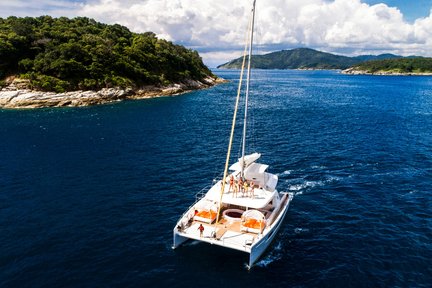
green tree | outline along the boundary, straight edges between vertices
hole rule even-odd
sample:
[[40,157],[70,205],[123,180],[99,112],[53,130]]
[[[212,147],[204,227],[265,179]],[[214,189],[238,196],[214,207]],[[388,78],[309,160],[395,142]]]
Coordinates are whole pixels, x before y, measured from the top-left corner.
[[116,86],[129,87],[151,84],[167,84],[188,79],[201,80],[208,76],[213,76],[211,72],[203,63],[197,52],[158,38],[152,31],[140,34],[131,32],[125,27],[117,24],[113,25],[107,25],[85,17],[79,17],[71,19],[65,17],[55,18],[47,15],[35,18],[28,17],[24,18],[10,17],[6,19],[0,18],[0,80],[11,74],[20,74],[29,79],[34,87],[47,90],[61,91],[75,89],[97,89]]

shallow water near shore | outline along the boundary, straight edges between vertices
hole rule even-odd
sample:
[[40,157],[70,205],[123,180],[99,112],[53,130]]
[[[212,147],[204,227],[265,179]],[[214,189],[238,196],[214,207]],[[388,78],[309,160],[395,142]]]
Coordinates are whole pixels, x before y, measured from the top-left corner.
[[[180,215],[193,203],[195,194],[219,176],[223,170],[239,71],[215,70],[216,75],[233,81],[209,89],[175,96],[80,108],[51,108],[32,110],[0,110],[0,287],[219,287],[224,284],[238,287],[430,287],[432,280],[432,106],[432,78],[420,76],[350,76],[331,71],[253,71],[250,117],[249,152],[262,152],[262,162],[270,165],[269,171],[279,176],[278,190],[294,192],[295,196],[279,233],[265,255],[250,272],[246,269],[247,257],[242,253],[191,241],[183,247],[172,251],[172,229]],[[233,159],[239,155],[238,140],[235,144]]]

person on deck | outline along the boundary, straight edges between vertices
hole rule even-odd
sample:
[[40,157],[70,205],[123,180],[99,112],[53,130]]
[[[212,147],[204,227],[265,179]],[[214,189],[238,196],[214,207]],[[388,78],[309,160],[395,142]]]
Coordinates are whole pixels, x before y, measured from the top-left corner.
[[247,181],[245,179],[243,187],[244,189],[243,194],[246,194],[247,195],[249,191],[248,192],[249,188],[249,185]]
[[251,185],[250,190],[250,197],[253,198],[254,198],[254,190],[255,184],[252,180],[250,184]]
[[230,177],[229,183],[229,187],[228,191],[231,191],[231,189],[234,189],[232,192],[234,192],[235,189],[234,181],[234,177],[232,174]]
[[238,181],[238,192],[243,192],[243,180],[241,176]]
[[198,229],[200,232],[200,237],[203,237],[204,227],[201,223],[199,227],[198,228]]

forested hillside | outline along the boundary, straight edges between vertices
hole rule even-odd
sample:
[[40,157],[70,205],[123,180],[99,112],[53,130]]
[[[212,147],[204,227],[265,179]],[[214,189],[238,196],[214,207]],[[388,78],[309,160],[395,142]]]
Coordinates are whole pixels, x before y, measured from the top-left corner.
[[[277,51],[263,55],[254,55],[252,58],[251,67],[257,69],[345,69],[361,62],[368,60],[396,58],[400,58],[401,56],[391,54],[371,55],[365,55],[353,57],[342,56],[306,48],[297,48],[297,49]],[[219,68],[228,69],[239,69],[241,66],[242,58],[238,58],[217,67]]]
[[151,32],[141,34],[133,33],[127,28],[117,24],[113,25],[102,24],[88,18],[81,17],[70,19],[65,17],[55,18],[48,16],[34,18],[28,17],[24,18],[10,17],[6,19],[0,18],[0,82],[0,86],[5,84],[4,80],[7,76],[18,75],[22,78],[30,79],[31,86],[35,89],[60,92],[79,89],[86,90],[108,87],[135,87],[145,85],[167,85],[171,83],[191,80],[202,80],[208,76],[213,76],[210,70],[203,64],[202,60],[197,52],[158,38]]
[[[258,69],[344,69],[361,61],[344,56],[335,55],[307,48],[297,48],[297,49],[277,51],[263,55],[254,55],[252,58],[251,67]],[[238,58],[227,63],[221,65],[217,68],[224,68],[229,69],[241,67],[242,58]]]
[[432,58],[427,58],[419,57],[417,58],[401,58],[395,59],[377,60],[364,62],[354,66],[349,69],[351,70],[358,71],[362,71],[373,74],[376,73],[394,73],[411,74],[432,73]]

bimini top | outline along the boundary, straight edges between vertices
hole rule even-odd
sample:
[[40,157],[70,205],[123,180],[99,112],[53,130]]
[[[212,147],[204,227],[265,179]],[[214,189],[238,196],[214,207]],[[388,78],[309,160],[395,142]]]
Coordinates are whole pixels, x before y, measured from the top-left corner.
[[264,173],[269,166],[265,164],[253,163],[245,169],[245,177],[248,178],[248,175],[264,174]]
[[[244,156],[244,163],[243,167],[246,168],[257,160],[261,157],[261,154],[255,152],[255,153],[247,155]],[[229,169],[233,171],[241,171],[242,163],[243,163],[242,158],[239,158],[239,161],[230,166]]]

